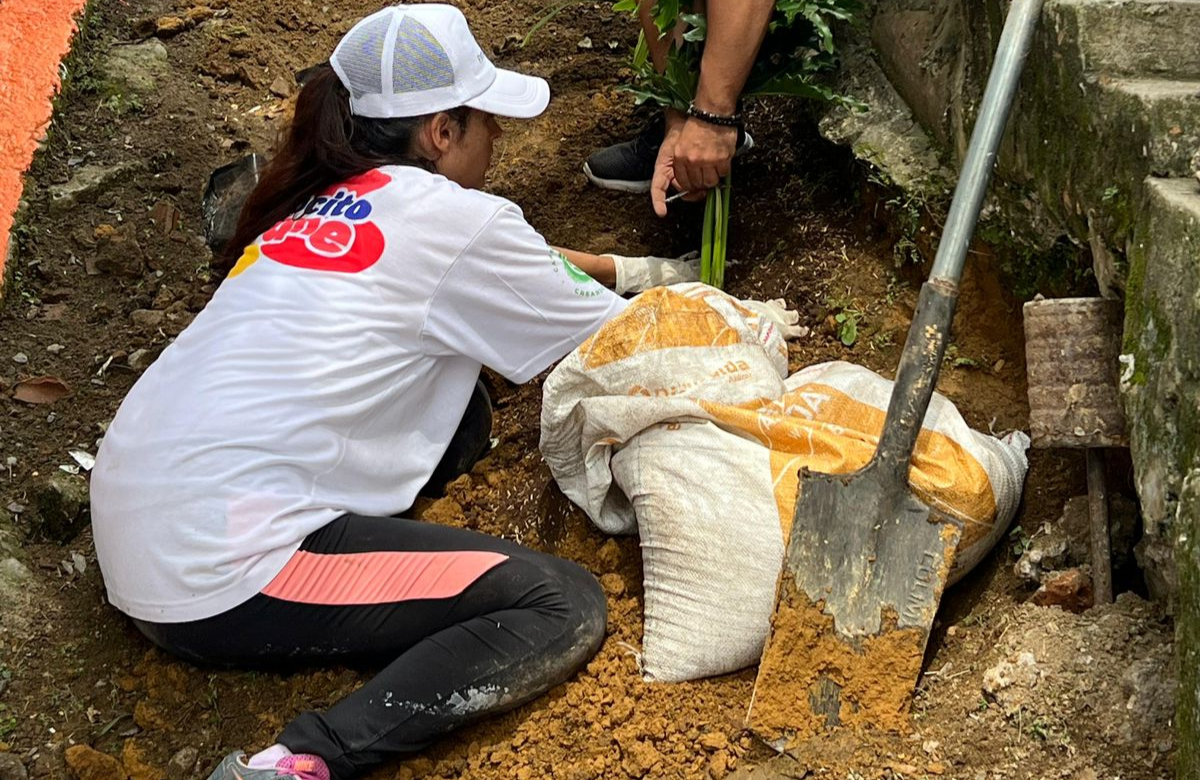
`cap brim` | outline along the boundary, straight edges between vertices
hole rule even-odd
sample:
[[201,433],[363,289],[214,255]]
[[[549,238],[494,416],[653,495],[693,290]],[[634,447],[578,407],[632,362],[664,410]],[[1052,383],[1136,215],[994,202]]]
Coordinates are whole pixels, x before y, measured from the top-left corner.
[[533,118],[541,114],[547,107],[550,97],[550,89],[548,83],[543,79],[497,68],[495,80],[487,90],[477,97],[464,103],[469,107],[500,116],[523,119]]

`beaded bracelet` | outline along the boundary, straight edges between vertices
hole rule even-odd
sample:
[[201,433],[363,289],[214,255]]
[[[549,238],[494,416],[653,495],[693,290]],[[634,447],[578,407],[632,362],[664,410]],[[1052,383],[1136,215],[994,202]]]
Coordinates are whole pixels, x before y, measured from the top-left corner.
[[695,118],[705,123],[723,127],[741,127],[743,123],[743,118],[740,113],[736,113],[730,116],[720,115],[705,111],[697,107],[694,102],[689,104],[686,114],[689,117]]

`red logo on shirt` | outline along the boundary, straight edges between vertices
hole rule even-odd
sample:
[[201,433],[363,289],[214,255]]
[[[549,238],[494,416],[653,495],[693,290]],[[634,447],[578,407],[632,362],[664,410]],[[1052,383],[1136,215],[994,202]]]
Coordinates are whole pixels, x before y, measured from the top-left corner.
[[374,265],[381,258],[385,245],[383,234],[377,225],[369,219],[373,206],[364,196],[381,188],[391,181],[391,177],[375,169],[331,188],[312,198],[302,211],[291,218],[282,221],[263,234],[260,244],[261,255],[285,265],[313,270],[358,273]]

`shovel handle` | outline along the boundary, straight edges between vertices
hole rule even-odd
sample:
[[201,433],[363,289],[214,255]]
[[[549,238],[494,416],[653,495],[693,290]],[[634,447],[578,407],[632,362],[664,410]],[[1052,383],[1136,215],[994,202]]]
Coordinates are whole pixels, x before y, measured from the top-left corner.
[[947,343],[958,293],[958,286],[1020,78],[1043,6],[1043,0],[1012,0],[955,192],[929,280],[923,285],[899,367],[879,445],[871,465],[900,484],[906,483],[911,456],[934,390]]
[[958,295],[957,284],[945,280],[933,279],[923,284],[914,316],[903,351],[888,409],[884,427],[874,459],[874,467],[881,469],[899,484],[906,484],[911,456],[918,438],[934,389],[947,344],[949,331]]

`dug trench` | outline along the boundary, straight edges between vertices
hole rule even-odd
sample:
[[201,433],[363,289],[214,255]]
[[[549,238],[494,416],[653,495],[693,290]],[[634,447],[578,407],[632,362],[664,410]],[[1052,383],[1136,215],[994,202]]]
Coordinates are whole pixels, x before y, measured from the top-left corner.
[[[220,671],[181,664],[157,651],[107,603],[86,523],[76,511],[86,476],[69,451],[95,453],[96,441],[137,376],[202,307],[218,282],[202,237],[200,197],[210,170],[249,151],[268,151],[295,94],[294,73],[323,60],[349,24],[377,6],[366,0],[278,3],[261,0],[215,0],[206,6],[160,0],[140,4],[95,0],[67,68],[68,80],[47,139],[28,178],[13,268],[0,321],[0,500],[5,562],[0,653],[0,777],[199,778],[229,749],[263,747],[299,711],[327,706],[359,685],[370,669],[307,669],[287,674]],[[372,775],[377,780],[429,778],[684,778],[765,777],[1144,778],[1166,777],[1170,760],[1169,695],[1152,677],[1170,664],[1170,627],[1157,608],[1129,594],[1118,605],[1079,616],[1025,604],[1032,592],[1012,575],[1013,545],[1006,542],[945,598],[913,707],[911,726],[901,734],[834,732],[777,757],[743,728],[755,671],[669,686],[641,680],[642,579],[637,539],[604,537],[558,492],[537,451],[540,379],[518,388],[490,375],[497,411],[492,452],[441,499],[416,506],[420,519],[502,535],[578,561],[599,577],[609,600],[608,637],[597,657],[574,678],[534,703],[459,732]],[[894,262],[893,241],[858,190],[864,174],[844,151],[824,145],[797,104],[769,100],[753,108],[750,123],[759,147],[737,165],[727,288],[743,298],[786,298],[813,332],[791,347],[791,367],[842,358],[890,375],[900,355],[922,268]],[[659,222],[643,197],[611,195],[587,186],[579,167],[591,149],[627,135],[642,117],[618,89],[636,30],[605,4],[572,6],[520,44],[545,11],[540,0],[470,1],[461,5],[496,61],[548,78],[556,96],[543,118],[507,125],[488,187],[517,203],[553,244],[626,254],[678,255],[698,243],[700,210],[684,207]],[[941,387],[976,428],[1001,432],[1027,426],[1020,307],[982,251],[972,256]],[[1065,500],[1086,490],[1081,455],[1034,451],[1015,539],[1018,546],[1060,515]],[[52,403],[28,403],[13,397],[21,382],[40,375],[47,379]],[[1129,683],[1127,670],[1150,659],[1159,664]]]

